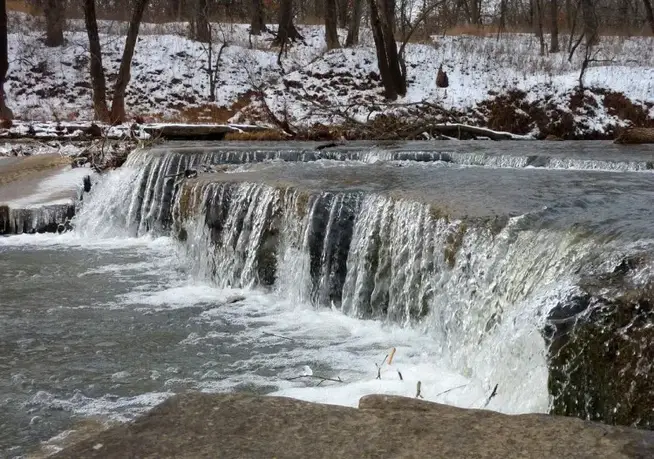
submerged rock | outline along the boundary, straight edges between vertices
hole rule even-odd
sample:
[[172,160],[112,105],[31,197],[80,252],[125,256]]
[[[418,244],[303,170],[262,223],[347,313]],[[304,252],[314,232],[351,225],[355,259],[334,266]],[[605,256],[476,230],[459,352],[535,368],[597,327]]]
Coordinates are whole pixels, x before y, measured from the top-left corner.
[[263,397],[244,394],[226,395],[196,394],[173,397],[131,424],[120,425],[90,437],[55,454],[54,458],[84,457],[89,458],[134,457],[183,458],[217,457],[242,458],[424,458],[441,457],[450,459],[479,457],[490,458],[527,458],[546,457],[627,459],[652,457],[654,453],[654,433],[626,428],[611,427],[575,419],[536,414],[511,416],[489,411],[471,410],[400,397],[374,395],[361,398],[359,409],[340,406],[317,404],[281,397]]

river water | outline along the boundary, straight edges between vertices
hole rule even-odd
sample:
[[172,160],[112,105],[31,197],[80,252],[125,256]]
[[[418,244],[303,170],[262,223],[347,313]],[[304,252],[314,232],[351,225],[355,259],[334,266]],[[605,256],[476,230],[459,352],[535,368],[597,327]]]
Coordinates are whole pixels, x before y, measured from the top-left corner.
[[[316,158],[311,147],[277,146],[253,147],[181,145],[172,155],[168,146],[137,154],[121,169],[100,180],[84,202],[73,232],[60,235],[20,235],[0,238],[0,457],[21,457],[62,431],[76,430],[83,420],[126,421],[173,394],[189,390],[216,392],[245,390],[355,406],[361,395],[378,392],[415,396],[418,380],[425,398],[464,407],[484,407],[510,413],[548,411],[546,348],[540,332],[547,312],[573,291],[579,274],[612,268],[625,254],[649,252],[654,224],[652,152],[646,149],[631,150],[619,158],[608,143],[577,144],[565,142],[554,145],[511,143],[457,143],[444,153],[423,144],[372,146],[350,145]],[[226,209],[219,235],[205,231],[210,218],[200,210],[183,220],[173,209],[181,205],[178,190],[164,177],[192,165],[237,163],[229,174],[210,174],[183,185],[206,206]],[[263,283],[250,266],[265,241],[263,227],[273,221],[282,236],[275,236],[275,280]],[[489,219],[502,220],[501,227],[488,231]],[[182,226],[187,236],[181,241],[171,235]],[[394,347],[392,365],[382,362]],[[446,252],[454,244],[455,264]],[[466,234],[455,245],[451,240],[455,234]],[[229,184],[229,200],[221,194]],[[488,398],[497,383],[497,397]],[[334,226],[348,228],[335,235]],[[263,164],[240,164],[255,159]]]

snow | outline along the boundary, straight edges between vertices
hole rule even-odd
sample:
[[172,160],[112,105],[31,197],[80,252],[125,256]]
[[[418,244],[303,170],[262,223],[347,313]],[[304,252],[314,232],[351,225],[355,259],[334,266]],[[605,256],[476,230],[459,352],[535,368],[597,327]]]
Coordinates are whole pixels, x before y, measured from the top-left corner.
[[75,168],[67,167],[52,175],[48,176],[39,182],[34,191],[29,194],[4,203],[13,208],[21,208],[26,209],[52,205],[73,204],[79,194],[84,178],[94,174],[89,168]]
[[[147,121],[252,123],[262,120],[260,102],[251,95],[260,88],[267,104],[281,118],[285,112],[294,124],[304,125],[340,123],[349,118],[364,122],[382,113],[401,113],[404,107],[425,101],[446,110],[465,112],[471,120],[478,116],[476,109],[480,103],[512,90],[525,91],[530,102],[550,100],[565,110],[570,93],[577,87],[582,58],[580,51],[569,62],[567,52],[539,56],[538,38],[529,34],[504,34],[500,36],[433,36],[420,43],[410,43],[405,47],[409,84],[406,96],[391,104],[384,101],[370,30],[362,30],[362,44],[357,48],[326,51],[323,26],[298,26],[305,40],[292,45],[282,57],[282,70],[277,62],[279,49],[271,47],[272,36],[249,37],[247,24],[213,24],[212,68],[221,45],[226,42],[218,67],[215,101],[210,101],[209,71],[207,66],[208,46],[185,38],[187,25],[182,23],[143,24],[136,50],[126,102],[131,116],[141,115]],[[88,42],[82,20],[69,20],[65,47],[52,49],[42,46],[37,20],[13,13],[9,38],[10,69],[6,86],[9,104],[17,117],[26,120],[92,120],[91,91],[88,81]],[[650,115],[654,115],[654,37],[602,37],[584,80],[586,87],[607,89],[624,93],[633,102],[650,105]],[[104,21],[100,23],[103,57],[110,97],[122,53],[126,23]],[[608,125],[626,125],[623,121],[601,109],[584,117],[588,126],[602,132]],[[440,64],[448,74],[450,87],[436,88],[435,75]],[[219,114],[189,115],[189,109],[198,111],[211,107],[225,109]],[[562,34],[560,40],[565,49],[569,37]],[[340,29],[339,35],[343,41],[346,32]]]

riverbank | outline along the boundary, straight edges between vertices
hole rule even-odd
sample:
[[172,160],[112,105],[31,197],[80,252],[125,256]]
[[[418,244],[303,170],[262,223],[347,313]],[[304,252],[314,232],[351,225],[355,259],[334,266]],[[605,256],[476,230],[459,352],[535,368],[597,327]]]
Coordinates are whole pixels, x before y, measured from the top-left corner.
[[[438,124],[464,124],[536,138],[591,139],[612,139],[623,127],[654,127],[654,37],[602,37],[582,79],[580,74],[584,59],[580,52],[570,57],[564,52],[539,56],[537,39],[529,34],[504,34],[500,36],[428,36],[406,46],[408,89],[406,96],[391,102],[384,100],[370,30],[363,29],[360,47],[326,51],[323,26],[299,25],[304,40],[293,44],[278,61],[279,49],[271,46],[272,34],[249,37],[246,24],[213,24],[216,42],[211,45],[218,62],[207,63],[208,45],[186,39],[188,23],[142,24],[126,97],[127,110],[132,120],[144,122],[219,123],[263,124],[286,131],[286,137],[305,139],[431,139],[444,134],[429,127]],[[37,21],[27,15],[11,14],[8,57],[12,63],[6,85],[8,103],[18,119],[36,121],[87,121],[93,118],[88,70],[87,41],[82,20],[69,20],[64,48],[43,48]],[[123,46],[124,23],[100,21],[103,58],[109,89],[116,78]],[[448,87],[436,86],[437,71],[440,65],[448,75]],[[458,138],[457,132],[443,135]],[[345,30],[338,31],[344,41]],[[215,76],[215,87],[209,82]]]
[[408,398],[374,395],[361,398],[358,409],[305,402],[279,397],[259,397],[251,395],[209,395],[196,393],[178,396],[165,402],[133,423],[117,426],[86,439],[54,455],[53,459],[76,457],[95,458],[130,457],[147,457],[188,459],[206,457],[303,459],[308,458],[437,458],[457,459],[480,457],[491,459],[553,457],[565,457],[573,459],[642,459],[654,456],[654,433],[635,429],[611,427],[569,418],[533,414],[512,416],[487,411],[469,410]]

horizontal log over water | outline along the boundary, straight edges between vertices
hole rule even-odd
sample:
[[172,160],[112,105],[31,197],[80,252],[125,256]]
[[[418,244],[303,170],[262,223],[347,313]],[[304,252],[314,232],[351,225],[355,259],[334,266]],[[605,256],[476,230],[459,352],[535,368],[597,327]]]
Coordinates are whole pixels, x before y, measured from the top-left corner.
[[112,428],[75,444],[53,456],[57,459],[76,457],[95,458],[140,457],[189,459],[206,457],[303,459],[310,458],[437,458],[458,459],[482,457],[490,459],[522,458],[619,459],[642,459],[654,457],[654,433],[635,429],[611,427],[574,419],[542,415],[510,416],[488,411],[470,410],[399,397],[367,396],[360,400],[359,409],[311,403],[279,397],[262,397],[243,394],[227,395],[188,394],[170,399],[133,423]]
[[631,128],[624,131],[616,138],[615,143],[618,144],[654,144],[654,128]]

